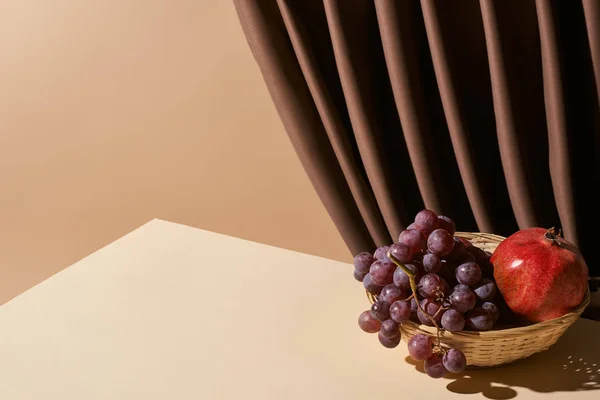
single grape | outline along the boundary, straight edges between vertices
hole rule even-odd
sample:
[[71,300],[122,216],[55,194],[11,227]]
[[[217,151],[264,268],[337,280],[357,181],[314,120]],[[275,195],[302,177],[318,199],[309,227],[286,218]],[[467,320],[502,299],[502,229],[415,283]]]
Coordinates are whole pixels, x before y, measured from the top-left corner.
[[465,253],[464,253],[460,256],[455,261],[458,265],[463,264],[469,262],[475,262],[475,258],[471,253],[467,252]]
[[377,260],[386,261],[386,262],[391,260],[387,257],[387,253],[389,249],[389,246],[382,246],[378,248],[377,248],[375,252],[374,251],[374,256]]
[[454,309],[447,309],[443,314],[441,319],[441,323],[442,327],[448,331],[453,332],[457,332],[463,330],[465,325],[465,319],[463,315],[459,312]]
[[[475,306],[476,302],[476,296],[472,290],[465,285],[457,285],[452,292],[449,297],[450,303],[455,310],[461,313],[464,313],[470,310]],[[456,288],[460,286],[460,288]]]
[[[431,299],[425,299],[421,301],[421,308],[427,312],[427,313],[433,317],[437,312],[441,306],[440,304],[436,302]],[[430,326],[434,326],[430,319],[418,308],[417,315],[419,320],[422,324]],[[440,324],[442,315],[438,314],[435,318],[436,323]]]
[[396,243],[391,246],[389,250],[390,254],[403,264],[408,263],[412,260],[412,252],[411,247],[401,243]]
[[398,242],[403,244],[411,248],[412,252],[415,254],[422,252],[426,247],[426,243],[424,238],[420,231],[416,229],[407,229],[402,232],[399,236]]
[[410,224],[406,229],[407,230],[414,229],[418,230],[418,229],[415,223],[414,222]]
[[490,302],[485,302],[481,305],[481,309],[485,310],[493,319],[495,324],[500,317],[500,313],[499,309],[494,303]]
[[425,360],[424,365],[424,369],[428,376],[435,378],[440,378],[445,376],[447,372],[446,368],[444,367],[442,359],[439,355],[434,353],[429,358]]
[[472,290],[469,286],[462,284],[459,283],[453,287],[453,291],[464,290]]
[[407,345],[409,354],[414,360],[418,361],[422,361],[427,359],[432,356],[433,351],[432,347],[433,343],[430,337],[423,334],[416,334],[409,340]]
[[461,237],[457,238],[464,244],[468,251],[472,246],[473,246],[471,242],[467,239]]
[[442,267],[442,264],[440,259],[437,255],[433,254],[426,254],[423,258],[423,259],[422,263],[425,271],[429,273],[438,273]]
[[380,321],[383,321],[389,319],[390,315],[390,303],[387,302],[382,300],[379,300],[372,304],[371,311],[371,313],[373,317]]
[[378,334],[378,338],[380,342],[384,347],[389,348],[393,348],[397,347],[400,342],[401,338],[401,336],[399,333],[397,336],[393,337],[388,337],[382,334],[381,330]]
[[478,284],[474,286],[473,290],[475,293],[478,299],[484,302],[492,301],[495,297],[496,293],[496,286],[494,282],[486,278],[482,278]]
[[389,284],[384,287],[380,293],[379,299],[383,300],[391,304],[399,300],[401,300],[407,297],[406,291],[403,290],[393,284]]
[[438,294],[437,293],[444,290],[444,284],[442,278],[436,274],[430,273],[423,276],[420,280],[418,286],[418,291],[420,295],[426,298],[437,298]]
[[354,265],[356,269],[362,272],[367,273],[368,273],[371,265],[375,260],[375,259],[370,253],[366,252],[363,252],[355,256],[354,261]]
[[454,239],[451,234],[446,231],[442,229],[435,229],[429,236],[427,243],[428,249],[433,253],[441,257],[448,255],[452,251],[454,247]]
[[374,283],[380,286],[384,286],[389,284],[393,282],[393,276],[397,266],[390,261],[388,262],[377,260],[371,265],[369,273],[373,282]]
[[444,367],[450,372],[455,374],[463,372],[466,369],[467,363],[466,357],[462,351],[457,349],[452,348],[446,352],[442,359]]
[[366,290],[370,293],[374,295],[378,295],[381,291],[382,290],[382,286],[376,285],[372,280],[371,276],[368,272],[364,277],[363,280],[363,284]]
[[438,228],[444,229],[452,235],[454,235],[456,231],[456,226],[454,221],[448,217],[447,216],[439,215],[438,218]]
[[480,281],[482,276],[480,266],[474,262],[468,262],[458,266],[455,274],[458,281],[459,282],[468,286],[474,286]]
[[368,333],[375,333],[380,330],[381,322],[374,317],[370,310],[367,310],[360,314],[358,321],[359,327],[364,331]]
[[[393,275],[393,281],[396,286],[405,291],[411,291],[410,284],[410,280],[408,276],[402,269],[398,267],[395,271]],[[411,271],[419,276],[419,272],[418,267],[414,264],[405,264],[405,267]]]
[[357,281],[362,282],[366,274],[367,273],[362,272],[355,268],[354,271],[354,277]]
[[388,319],[384,321],[381,324],[380,330],[381,334],[387,337],[394,337],[400,335],[399,324],[391,319]]
[[450,253],[446,255],[445,259],[448,260],[457,260],[461,258],[464,254],[468,254],[468,253],[465,246],[462,241],[458,240],[460,239],[455,237],[453,238],[454,242],[454,247]]
[[419,212],[415,217],[415,224],[418,230],[420,230],[424,235],[428,235],[436,229],[438,224],[438,220],[437,215],[433,211],[425,209]]
[[481,308],[475,308],[468,313],[466,317],[466,325],[469,329],[479,331],[485,331],[490,330],[493,326],[495,322],[494,317],[485,310]]
[[[390,318],[396,322],[401,323],[405,322],[410,319],[412,313],[411,306],[407,301],[396,301],[390,306],[389,311]],[[416,308],[416,302],[415,305]]]
[[475,262],[479,264],[484,264],[487,260],[487,256],[483,250],[475,246],[472,246],[466,250],[470,253],[475,257]]

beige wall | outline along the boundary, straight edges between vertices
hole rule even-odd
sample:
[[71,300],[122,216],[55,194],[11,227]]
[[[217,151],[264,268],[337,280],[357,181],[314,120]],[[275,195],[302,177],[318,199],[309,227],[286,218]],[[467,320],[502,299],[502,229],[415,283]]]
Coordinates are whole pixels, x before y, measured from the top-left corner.
[[350,260],[349,254],[304,173],[285,134],[246,43],[230,0],[3,0],[0,9],[0,303],[7,300],[45,278],[154,217],[162,218],[269,244],[341,260]]

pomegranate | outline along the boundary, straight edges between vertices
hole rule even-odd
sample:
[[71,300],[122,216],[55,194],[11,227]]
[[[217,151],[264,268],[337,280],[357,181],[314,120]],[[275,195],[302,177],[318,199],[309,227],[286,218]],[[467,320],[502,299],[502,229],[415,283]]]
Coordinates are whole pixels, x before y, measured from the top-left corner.
[[562,238],[560,231],[556,232],[554,228],[547,230],[543,228],[529,228],[517,232],[501,242],[491,258],[491,262],[494,268],[494,276],[497,286],[510,309],[517,314],[531,321],[540,322],[562,316],[582,302],[587,290],[588,267],[576,246]]

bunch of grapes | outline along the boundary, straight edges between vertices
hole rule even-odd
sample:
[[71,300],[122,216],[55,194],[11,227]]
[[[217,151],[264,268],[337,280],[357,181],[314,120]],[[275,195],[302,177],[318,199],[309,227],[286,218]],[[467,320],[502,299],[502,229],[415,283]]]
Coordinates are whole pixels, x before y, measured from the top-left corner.
[[490,260],[491,254],[472,245],[468,240],[453,236],[456,230],[454,221],[445,216],[439,216],[430,210],[422,210],[416,215],[414,223],[401,233],[397,243],[379,248],[372,254],[365,252],[358,254],[354,260],[354,276],[376,299],[371,308],[360,315],[358,322],[362,330],[369,333],[378,333],[380,343],[387,348],[395,348],[400,342],[400,325],[409,320],[437,328],[437,337],[433,338],[422,334],[415,335],[408,342],[409,353],[413,359],[424,361],[424,369],[429,376],[436,378],[444,376],[446,372],[459,373],[466,368],[467,362],[464,353],[458,349],[448,349],[440,345],[440,330],[455,332],[465,330],[484,331],[492,329],[500,316],[499,307],[494,303],[497,292]]

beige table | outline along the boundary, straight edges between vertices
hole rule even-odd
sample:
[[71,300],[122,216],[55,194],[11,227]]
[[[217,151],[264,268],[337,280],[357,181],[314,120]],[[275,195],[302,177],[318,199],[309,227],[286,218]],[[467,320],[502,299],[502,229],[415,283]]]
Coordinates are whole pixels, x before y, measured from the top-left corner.
[[358,314],[368,306],[361,287],[353,279],[349,265],[157,220],[155,220],[59,273],[0,308],[0,400],[76,400],[99,399],[124,400],[185,399],[431,399],[459,397],[501,399],[517,398],[600,399],[599,381],[600,377],[600,349],[597,344],[600,336],[600,323],[580,320],[552,350],[502,369],[470,371],[464,376],[433,381],[405,361],[407,353],[404,345],[390,351],[380,346],[375,336],[362,333],[355,324]]

